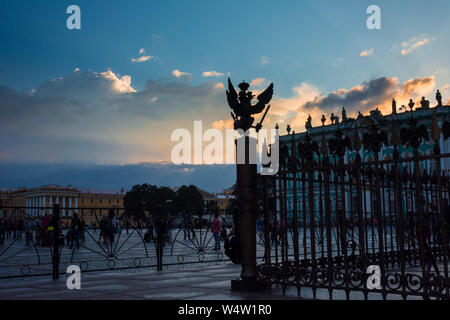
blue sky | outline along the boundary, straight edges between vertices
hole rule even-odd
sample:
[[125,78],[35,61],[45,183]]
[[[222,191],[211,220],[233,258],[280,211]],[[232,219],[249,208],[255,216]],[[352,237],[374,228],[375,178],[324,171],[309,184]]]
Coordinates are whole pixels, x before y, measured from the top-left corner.
[[[434,104],[434,92],[439,87],[447,100],[450,94],[449,61],[450,1],[364,1],[358,0],[334,1],[169,1],[16,1],[3,0],[0,4],[0,114],[0,164],[32,164],[111,165],[164,162],[169,160],[171,130],[180,127],[192,128],[193,120],[203,120],[207,125],[224,128],[230,124],[223,85],[228,74],[236,84],[242,80],[254,81],[256,92],[271,82],[275,83],[274,105],[267,125],[291,123],[299,131],[304,130],[304,121],[310,112],[316,124],[322,113],[330,113],[345,105],[351,115],[378,106],[384,111],[394,95],[402,104],[410,97],[416,100],[425,94]],[[372,4],[380,5],[382,30],[368,30],[366,26],[366,8]],[[67,30],[66,25],[66,7],[76,3],[81,9],[81,30]],[[18,184],[12,177],[3,172],[0,187]],[[131,62],[140,57],[148,57],[144,62]],[[204,73],[214,71],[216,76],[204,77]],[[85,184],[102,183],[87,179]]]

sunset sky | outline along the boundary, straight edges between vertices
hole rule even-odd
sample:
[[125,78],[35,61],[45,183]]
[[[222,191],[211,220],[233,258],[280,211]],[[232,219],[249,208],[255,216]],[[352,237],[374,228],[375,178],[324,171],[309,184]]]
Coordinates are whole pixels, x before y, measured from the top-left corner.
[[[450,18],[450,2],[446,0],[419,1],[413,0],[380,1],[334,0],[235,1],[231,0],[153,1],[45,1],[1,0],[0,8],[0,187],[34,186],[52,183],[119,189],[143,182],[173,186],[193,183],[207,190],[219,191],[232,185],[235,179],[233,166],[175,166],[170,163],[171,133],[178,128],[193,129],[193,120],[202,120],[204,128],[228,128],[231,124],[224,88],[228,75],[236,85],[243,80],[253,84],[252,90],[258,93],[274,81],[275,94],[266,126],[272,127],[279,122],[283,131],[288,123],[298,132],[303,130],[308,113],[313,117],[313,125],[319,125],[321,115],[339,111],[344,106],[350,116],[377,107],[387,114],[393,96],[399,100],[398,105],[406,104],[409,99],[419,100],[424,95],[435,105],[435,91],[440,88],[445,102],[450,100]],[[66,26],[66,7],[76,3],[81,9],[81,30],[68,30]],[[368,30],[366,8],[374,3],[381,8],[381,30]]]

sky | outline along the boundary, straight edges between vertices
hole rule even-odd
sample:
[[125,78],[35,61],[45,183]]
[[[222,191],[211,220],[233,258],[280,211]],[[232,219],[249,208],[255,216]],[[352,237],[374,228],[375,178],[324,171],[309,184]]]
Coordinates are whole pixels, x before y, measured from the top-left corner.
[[[202,120],[204,128],[232,128],[225,92],[229,76],[236,86],[243,80],[252,84],[251,90],[257,94],[273,82],[275,95],[264,127],[272,128],[279,122],[282,135],[288,123],[298,132],[303,131],[309,113],[318,126],[322,115],[339,114],[344,106],[349,116],[368,112],[376,107],[389,114],[392,97],[397,98],[399,107],[411,98],[417,101],[424,95],[435,105],[435,90],[440,89],[445,101],[450,99],[449,59],[450,2],[446,0],[420,1],[415,0],[377,1],[350,0],[212,1],[148,1],[47,1],[1,0],[0,9],[0,187],[33,186],[54,183],[84,187],[130,188],[133,184],[146,183],[172,186],[194,183],[207,190],[218,192],[234,184],[235,172],[234,166],[176,166],[170,162],[171,149],[175,144],[170,138],[174,129],[185,128],[192,131],[194,120]],[[66,28],[67,6],[77,4],[81,10],[81,31]],[[381,8],[381,30],[369,30],[366,25],[368,6],[374,4]]]

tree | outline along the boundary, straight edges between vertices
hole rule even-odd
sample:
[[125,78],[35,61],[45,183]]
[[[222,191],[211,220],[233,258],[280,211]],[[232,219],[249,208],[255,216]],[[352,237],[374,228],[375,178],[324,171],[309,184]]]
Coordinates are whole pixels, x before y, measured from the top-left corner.
[[136,185],[125,195],[124,202],[125,211],[127,215],[137,220],[145,218],[145,213],[146,211],[155,216],[165,216],[174,211],[174,203],[176,199],[176,193],[171,189],[167,187],[158,187],[154,185],[144,184],[140,185]]
[[203,214],[204,204],[203,196],[197,188],[196,186],[191,185],[189,186],[184,186],[180,187],[176,193],[176,207],[178,212],[185,212],[191,215],[196,214],[201,215]]
[[161,187],[156,189],[151,195],[150,198],[151,200],[148,205],[148,209],[151,213],[153,212],[157,216],[161,217],[161,216],[165,217],[169,214],[174,213],[175,209],[176,194],[171,188],[167,187]]
[[145,217],[145,213],[144,211],[146,207],[147,200],[151,191],[149,190],[153,187],[147,184],[143,184],[141,185],[137,185],[133,186],[131,190],[127,192],[124,198],[124,202],[125,214],[129,217],[139,220]]

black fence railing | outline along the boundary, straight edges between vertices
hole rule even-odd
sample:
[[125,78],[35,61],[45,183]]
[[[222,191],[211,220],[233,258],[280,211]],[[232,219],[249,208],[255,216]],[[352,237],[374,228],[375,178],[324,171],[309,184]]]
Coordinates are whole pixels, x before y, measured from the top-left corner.
[[215,251],[215,241],[211,229],[211,215],[196,217],[170,216],[166,218],[148,217],[137,219],[121,208],[61,208],[57,205],[53,207],[0,207],[0,279],[17,277],[51,275],[56,279],[58,275],[64,273],[69,265],[78,265],[83,272],[127,269],[134,268],[154,268],[161,271],[163,267],[172,267],[195,264],[203,264],[230,261],[224,250],[224,241],[232,236],[232,219],[224,213],[219,216],[223,226],[220,249]]
[[[360,155],[361,143],[357,127],[350,140],[338,130],[333,141],[327,141],[323,133],[321,144],[315,142],[307,135],[299,144],[292,135],[292,144],[280,147],[280,169],[277,175],[272,177],[261,177],[260,205],[265,224],[265,260],[258,268],[260,278],[271,286],[281,286],[284,291],[294,287],[300,296],[302,289],[308,288],[316,298],[318,291],[325,292],[330,300],[341,292],[349,299],[359,293],[364,300],[377,295],[384,300],[393,295],[405,299],[415,296],[425,299],[450,299],[450,286],[448,265],[450,232],[449,177],[440,165],[450,160],[450,154],[440,154],[439,135],[432,135],[435,145],[433,154],[421,155],[417,150],[426,137],[417,134],[415,123],[411,121],[410,126],[404,129],[411,135],[402,135],[402,143],[412,147],[414,155],[408,158],[401,158],[398,151],[399,147],[396,126],[390,142],[379,138],[384,136],[375,125],[370,127],[365,134],[364,149],[372,152],[375,160],[363,162]],[[392,158],[381,161],[378,156],[382,146],[392,148]],[[345,155],[352,150],[357,152],[355,160],[350,162]],[[380,270],[375,274],[371,274],[372,270]]]

